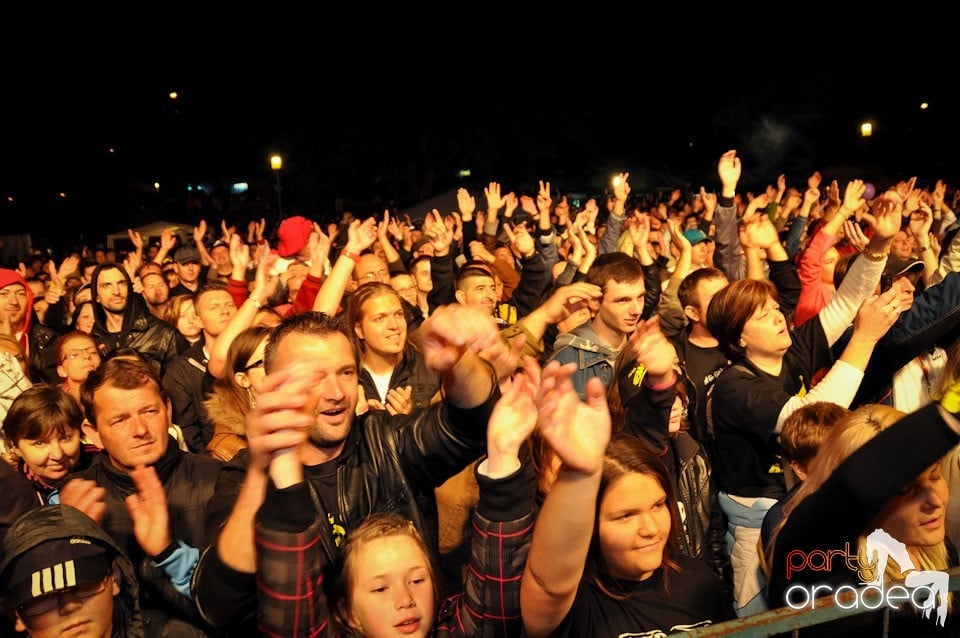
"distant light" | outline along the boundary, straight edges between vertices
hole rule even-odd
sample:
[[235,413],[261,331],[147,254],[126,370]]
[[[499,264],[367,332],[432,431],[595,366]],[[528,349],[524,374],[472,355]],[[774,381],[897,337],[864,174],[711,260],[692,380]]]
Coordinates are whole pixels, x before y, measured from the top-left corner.
[[469,169],[462,169],[458,171],[458,176],[462,178],[470,177],[471,175],[471,170]]
[[872,122],[863,122],[860,126],[860,130],[862,137],[866,138],[867,137],[871,137],[873,133],[873,126]]
[[155,190],[158,191],[160,190],[160,183],[155,181],[153,185]]
[[188,183],[187,188],[188,192],[192,192],[193,190],[193,186],[189,184]]
[[694,146],[694,142],[690,141],[692,142],[689,142],[688,146],[691,148],[695,147]]
[[179,96],[178,92],[174,91],[171,91],[168,95],[171,100],[177,100]]
[[929,104],[926,102],[924,102],[920,104],[920,108],[921,110],[925,110],[929,108]]
[[241,182],[232,184],[232,193],[243,193],[248,190],[249,186],[247,182]]
[[111,147],[107,149],[109,154],[114,154],[115,152],[115,148]]
[[619,186],[621,182],[621,178],[619,176],[615,176],[613,179],[613,183],[612,181],[614,187],[618,187]]
[[59,197],[62,198],[66,198],[66,193],[64,192],[59,192]]
[[8,196],[7,199],[8,202],[13,203],[15,200],[16,199],[12,196]]
[[283,157],[277,154],[275,154],[270,156],[270,165],[272,170],[278,171],[282,169],[283,165]]

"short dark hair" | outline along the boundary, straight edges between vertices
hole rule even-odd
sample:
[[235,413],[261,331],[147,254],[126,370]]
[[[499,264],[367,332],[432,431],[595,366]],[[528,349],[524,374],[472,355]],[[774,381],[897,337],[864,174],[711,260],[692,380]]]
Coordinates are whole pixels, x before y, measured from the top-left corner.
[[642,267],[638,260],[622,252],[614,252],[599,256],[586,274],[586,282],[599,286],[605,294],[607,283],[611,280],[617,283],[631,283],[643,280],[644,276]]
[[121,389],[130,390],[137,389],[147,385],[153,384],[164,401],[168,398],[157,373],[153,366],[141,358],[136,360],[112,357],[106,360],[97,368],[92,371],[81,386],[81,402],[88,420],[96,426],[95,392],[105,386],[110,385]]
[[345,337],[354,351],[355,359],[358,370],[360,366],[360,358],[358,350],[354,346],[345,322],[340,316],[333,317],[328,314],[312,311],[295,314],[286,318],[272,330],[265,351],[265,371],[269,373],[273,372],[278,349],[281,341],[291,334],[305,334],[323,337],[338,333]]
[[74,397],[58,387],[46,385],[36,385],[24,391],[11,404],[3,424],[3,430],[6,436],[12,443],[17,444],[22,438],[37,439],[52,432],[65,433],[69,430],[80,430],[84,416],[80,406]]
[[731,283],[716,294],[709,305],[707,312],[707,328],[718,341],[722,351],[729,359],[738,359],[745,356],[745,350],[739,343],[745,324],[768,299],[779,301],[776,287],[769,280],[740,279]]
[[704,281],[715,279],[725,278],[724,272],[716,268],[699,268],[688,275],[682,280],[677,290],[677,296],[682,308],[690,306],[696,307],[702,311],[704,310],[700,305],[701,301],[699,297],[698,290],[699,284]]
[[462,290],[466,285],[466,281],[473,278],[484,277],[494,279],[493,271],[486,267],[476,264],[469,264],[464,267],[457,273],[455,285],[456,290]]

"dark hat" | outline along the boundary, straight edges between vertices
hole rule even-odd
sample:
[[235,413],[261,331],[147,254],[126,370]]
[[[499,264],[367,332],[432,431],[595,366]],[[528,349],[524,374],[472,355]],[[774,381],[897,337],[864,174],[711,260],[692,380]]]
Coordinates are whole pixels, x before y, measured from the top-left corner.
[[5,591],[3,598],[4,609],[8,611],[14,609],[35,598],[79,586],[102,582],[109,572],[111,560],[104,546],[82,535],[68,538],[56,539],[39,544],[22,554],[13,564],[3,579],[2,587]]
[[200,263],[201,259],[199,251],[195,247],[186,245],[179,248],[176,252],[174,259],[175,262],[182,265],[189,263]]
[[905,274],[909,272],[921,272],[924,268],[924,262],[920,260],[911,258],[905,260],[889,254],[883,273],[884,275],[897,276]]
[[221,246],[229,249],[229,243],[221,239],[219,239],[213,243],[211,250]]
[[711,241],[711,238],[700,229],[688,229],[683,231],[684,237],[693,245],[706,241]]
[[277,252],[281,257],[288,258],[297,255],[303,248],[306,244],[313,229],[313,222],[301,216],[293,216],[282,221],[278,229],[278,236],[279,242],[277,248]]

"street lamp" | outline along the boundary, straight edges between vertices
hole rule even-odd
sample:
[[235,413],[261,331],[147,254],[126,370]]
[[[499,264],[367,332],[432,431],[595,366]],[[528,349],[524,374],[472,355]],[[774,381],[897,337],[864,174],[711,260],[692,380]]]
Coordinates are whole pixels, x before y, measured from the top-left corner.
[[275,188],[277,193],[278,209],[277,208],[278,220],[282,213],[282,192],[280,178],[280,172],[283,166],[283,157],[277,154],[275,154],[270,156],[270,163],[271,169],[275,172],[276,180]]

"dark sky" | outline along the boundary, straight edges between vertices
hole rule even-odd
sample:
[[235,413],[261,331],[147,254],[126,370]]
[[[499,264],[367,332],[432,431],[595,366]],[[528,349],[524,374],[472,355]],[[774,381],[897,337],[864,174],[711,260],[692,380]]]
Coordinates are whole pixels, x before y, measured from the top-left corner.
[[[511,190],[530,191],[542,177],[562,190],[599,192],[611,172],[629,169],[635,189],[647,190],[682,185],[715,187],[715,158],[731,147],[743,156],[745,186],[760,186],[785,171],[791,183],[800,184],[813,168],[842,179],[860,175],[881,183],[916,173],[925,179],[957,177],[957,131],[949,82],[925,60],[921,64],[895,53],[851,56],[753,56],[703,46],[695,56],[634,56],[630,59],[572,48],[541,54],[388,50],[372,65],[342,49],[317,51],[274,63],[252,54],[197,57],[182,63],[142,59],[129,67],[113,52],[62,59],[54,67],[18,67],[8,76],[2,110],[6,141],[0,148],[0,196],[9,232],[25,232],[53,216],[66,234],[143,223],[153,217],[185,219],[182,198],[150,193],[155,180],[165,195],[191,182],[245,180],[261,195],[260,206],[273,206],[272,175],[266,162],[270,151],[284,154],[284,212],[296,210],[319,218],[333,213],[336,198],[359,210],[405,205],[463,182],[475,190],[494,178]],[[875,136],[867,144],[859,136],[858,123],[868,117],[876,122]],[[457,181],[460,168],[470,168],[471,178]]]

